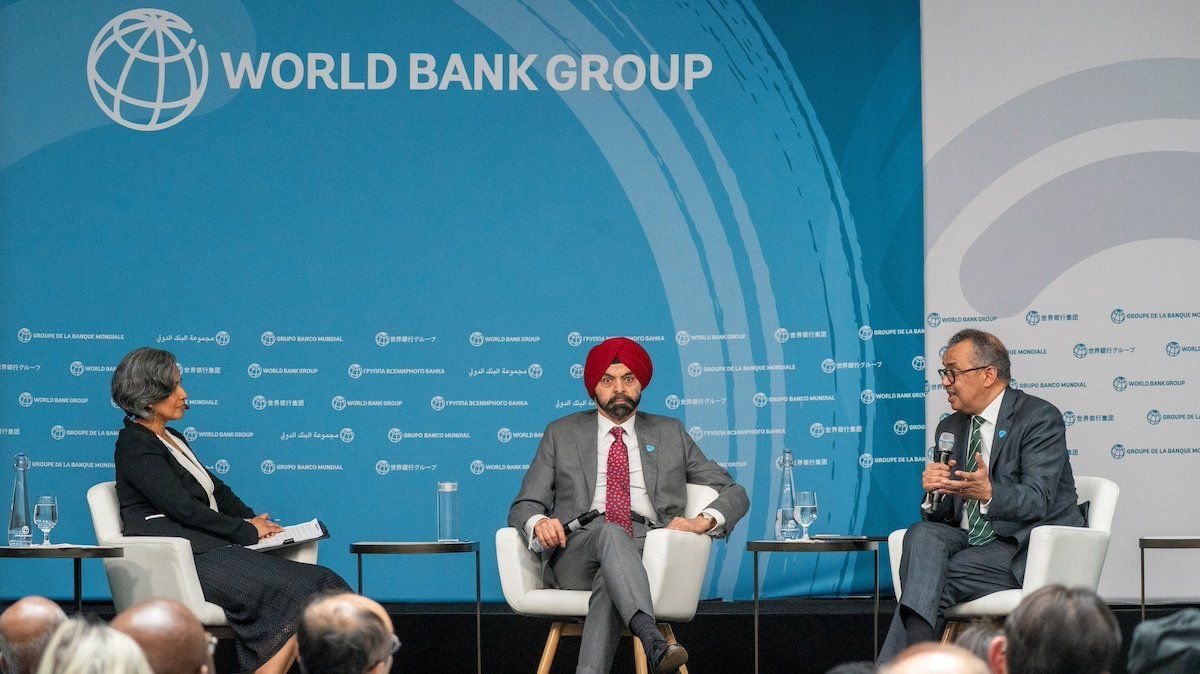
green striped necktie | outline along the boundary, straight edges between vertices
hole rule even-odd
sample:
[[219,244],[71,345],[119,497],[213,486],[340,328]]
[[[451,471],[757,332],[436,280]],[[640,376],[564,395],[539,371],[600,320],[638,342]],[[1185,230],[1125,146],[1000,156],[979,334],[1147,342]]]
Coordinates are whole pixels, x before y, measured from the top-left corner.
[[[996,535],[990,523],[982,518],[980,512],[981,502],[974,499],[968,499],[966,503],[968,528],[968,543],[973,546],[984,545],[995,539]],[[973,472],[979,469],[977,455],[982,452],[982,436],[981,429],[984,419],[975,415],[972,419],[972,426],[969,447],[969,455],[967,459],[966,472]]]

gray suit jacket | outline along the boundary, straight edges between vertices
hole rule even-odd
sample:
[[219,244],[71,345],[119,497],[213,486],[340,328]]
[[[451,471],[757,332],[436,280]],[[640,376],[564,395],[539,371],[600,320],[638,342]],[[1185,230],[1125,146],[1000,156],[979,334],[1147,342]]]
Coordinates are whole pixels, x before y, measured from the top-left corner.
[[[1023,580],[1030,533],[1033,527],[1041,525],[1084,526],[1084,521],[1077,504],[1077,495],[1065,437],[1065,426],[1060,411],[1048,401],[1008,387],[1001,405],[991,446],[990,478],[992,482],[992,499],[984,519],[989,520],[998,536],[1013,538],[1019,547],[1012,564],[1013,573],[1018,580]],[[955,471],[967,466],[971,415],[957,412],[938,423],[936,436],[947,430],[955,435]],[[941,506],[930,513],[922,512],[923,519],[955,525],[961,520],[964,499],[958,496],[943,499]]]
[[[598,470],[597,441],[598,413],[595,409],[569,415],[551,422],[546,429],[533,461],[523,480],[520,491],[510,508],[508,524],[524,533],[524,526],[531,516],[542,514],[565,521],[589,510],[595,493]],[[703,484],[715,488],[720,495],[709,507],[724,515],[725,523],[721,535],[726,535],[747,511],[749,503],[745,490],[734,482],[726,470],[707,458],[677,420],[667,417],[637,412],[635,426],[646,487],[659,524],[665,525],[675,517],[683,516],[686,500],[686,483]],[[543,562],[548,561],[550,554],[543,553]]]

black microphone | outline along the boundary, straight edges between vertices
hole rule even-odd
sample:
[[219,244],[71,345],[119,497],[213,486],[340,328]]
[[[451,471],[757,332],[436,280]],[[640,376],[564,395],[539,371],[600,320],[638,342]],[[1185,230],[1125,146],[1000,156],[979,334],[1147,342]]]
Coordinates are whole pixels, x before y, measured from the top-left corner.
[[[601,515],[598,510],[594,509],[567,522],[564,526],[564,531],[568,536],[582,528]],[[541,553],[544,549],[539,539],[534,535],[531,544],[531,549],[535,552]]]
[[[954,449],[955,439],[953,434],[949,432],[943,432],[939,437],[935,458],[935,462],[941,464],[948,465],[952,457]],[[940,506],[945,494],[935,492],[926,493],[926,501],[931,507],[935,509]]]

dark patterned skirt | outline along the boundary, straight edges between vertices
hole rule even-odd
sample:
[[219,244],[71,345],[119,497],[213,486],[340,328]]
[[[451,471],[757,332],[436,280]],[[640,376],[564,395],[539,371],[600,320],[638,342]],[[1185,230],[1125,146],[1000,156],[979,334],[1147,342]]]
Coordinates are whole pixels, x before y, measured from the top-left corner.
[[240,672],[253,672],[275,655],[296,630],[303,610],[313,595],[332,590],[350,591],[349,586],[340,576],[323,566],[301,563],[235,545],[194,555],[196,570],[206,600],[223,608],[236,639],[236,651]]

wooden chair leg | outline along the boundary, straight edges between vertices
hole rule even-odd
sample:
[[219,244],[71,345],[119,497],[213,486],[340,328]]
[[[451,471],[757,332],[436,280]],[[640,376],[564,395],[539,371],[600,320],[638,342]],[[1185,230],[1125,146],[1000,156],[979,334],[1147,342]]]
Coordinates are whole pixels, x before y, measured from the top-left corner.
[[[678,643],[671,627],[669,623],[659,623],[658,627],[661,633],[662,632],[668,643],[674,644]],[[679,672],[681,674],[688,674],[687,666],[685,665],[680,667]]]
[[941,644],[953,644],[958,635],[962,623],[959,621],[953,620],[947,622],[942,635]]
[[644,648],[639,638],[635,636],[631,636],[635,669],[635,674],[649,674],[649,669],[648,660],[646,656]]
[[563,622],[555,622],[552,625],[547,638],[541,659],[537,670],[537,674],[549,674],[551,670],[552,664],[556,653],[557,647],[563,631]]

